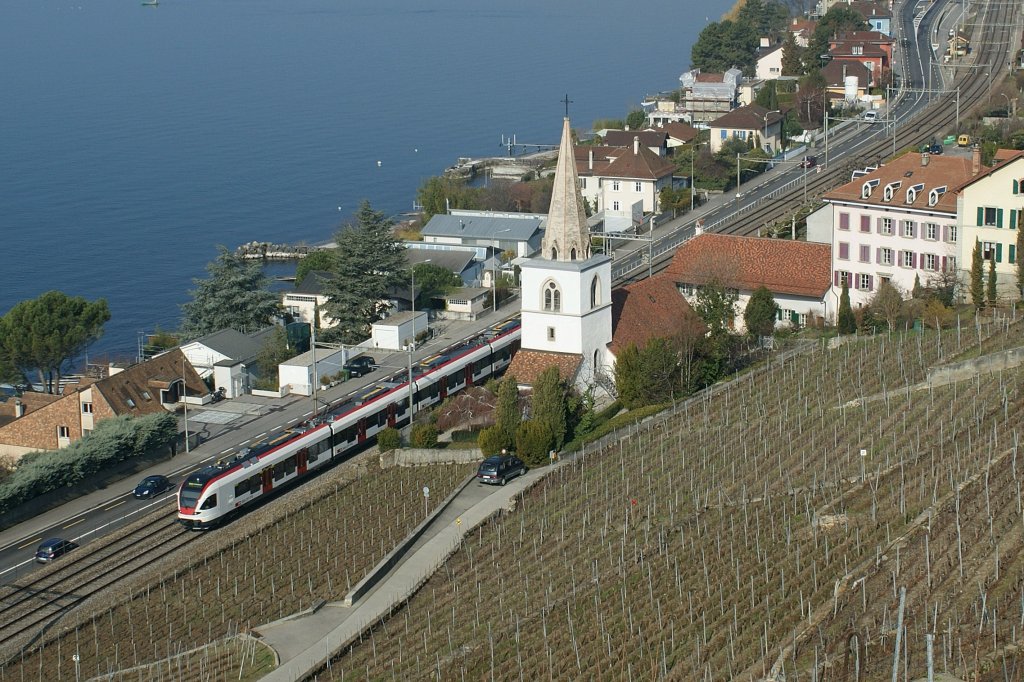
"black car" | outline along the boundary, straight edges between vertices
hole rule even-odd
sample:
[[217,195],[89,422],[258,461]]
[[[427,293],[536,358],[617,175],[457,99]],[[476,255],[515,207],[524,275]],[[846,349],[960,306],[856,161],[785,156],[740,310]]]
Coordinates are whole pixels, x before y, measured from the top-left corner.
[[376,364],[374,358],[367,356],[359,356],[351,360],[343,365],[343,369],[347,371],[351,377],[359,377],[369,373],[375,368]]
[[35,560],[40,563],[48,563],[77,548],[79,545],[71,541],[58,538],[52,538],[43,542],[37,549],[35,556]]
[[935,155],[939,155],[943,154],[944,149],[941,143],[935,142],[930,145],[929,150],[930,154]]
[[527,469],[523,461],[514,455],[504,454],[489,457],[480,464],[475,478],[482,483],[505,485],[511,478],[525,474]]
[[805,156],[798,166],[801,168],[814,168],[817,164],[817,158],[814,156]]
[[145,478],[137,485],[133,492],[134,497],[141,499],[145,499],[153,497],[171,488],[171,482],[165,476],[159,475],[153,475]]

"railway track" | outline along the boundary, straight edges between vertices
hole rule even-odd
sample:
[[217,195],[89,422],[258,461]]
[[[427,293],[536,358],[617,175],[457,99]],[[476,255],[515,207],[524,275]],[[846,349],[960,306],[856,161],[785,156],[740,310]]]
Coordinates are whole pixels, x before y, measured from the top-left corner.
[[[944,94],[933,96],[931,103],[897,118],[894,124],[862,123],[856,128],[849,125],[836,132],[830,146],[838,151],[842,145],[849,144],[869,130],[885,130],[885,135],[877,133],[857,146],[855,153],[812,173],[806,173],[762,197],[744,202],[742,195],[737,200],[737,209],[729,215],[704,226],[704,231],[745,236],[757,235],[761,227],[792,216],[806,204],[804,196],[817,197],[849,181],[852,171],[874,164],[909,146],[916,147],[955,127],[957,120],[982,104],[990,92],[993,80],[978,77],[974,69],[965,69]],[[981,27],[973,42],[978,45],[974,63],[979,69],[987,65],[996,73],[1007,61],[1016,28],[1013,12],[1019,5],[1001,0],[986,0],[975,24]],[[613,275],[616,286],[640,280],[667,267],[677,247],[695,233],[694,223],[690,221],[675,228],[655,241],[651,265],[631,253],[626,258],[628,262],[617,267],[613,263]],[[903,98],[910,98],[915,106],[929,95],[911,88]]]
[[29,582],[4,585],[0,594],[0,661],[4,662],[35,643],[70,611],[115,584],[199,539],[200,535],[184,532],[173,517],[159,512],[154,512],[108,542],[79,548],[51,565],[52,569],[32,576]]

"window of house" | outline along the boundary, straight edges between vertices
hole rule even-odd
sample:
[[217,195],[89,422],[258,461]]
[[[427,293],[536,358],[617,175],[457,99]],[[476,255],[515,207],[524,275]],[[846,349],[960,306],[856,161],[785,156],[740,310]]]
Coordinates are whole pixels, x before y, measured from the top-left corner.
[[992,242],[981,242],[982,252],[982,256],[984,260],[996,260],[998,248],[996,243]]
[[893,235],[893,222],[892,218],[885,217],[881,219],[880,233],[884,235]]
[[902,220],[901,223],[901,234],[903,237],[907,237],[911,238],[915,236],[915,222],[908,220]]
[[580,178],[580,188],[582,189],[586,189],[586,178]]
[[851,283],[850,274],[848,271],[836,271],[835,280],[837,286],[842,286],[845,282],[849,287]]
[[908,251],[901,251],[901,256],[900,265],[904,267],[913,268],[914,266],[914,260],[915,253]]
[[939,226],[934,223],[926,223],[924,227],[925,235],[924,235],[927,240],[936,241],[938,238],[939,230]]
[[82,413],[87,414],[93,414],[93,404],[90,402],[83,402],[81,406],[82,408]]
[[620,207],[620,205],[618,201],[614,201],[613,204],[613,209],[614,211],[618,211]]
[[890,266],[894,264],[893,259],[893,250],[890,248],[880,248],[879,251],[879,264],[886,265]]
[[641,192],[642,190],[642,183],[638,181],[636,182],[635,183],[635,191],[637,192]]
[[955,272],[957,268],[957,260],[955,256],[949,256],[946,261],[946,272]]
[[57,427],[57,434],[59,438],[64,439],[70,439],[70,430],[68,426],[61,425]]
[[871,276],[867,274],[859,274],[857,277],[857,288],[862,291],[870,291],[872,288]]
[[547,337],[548,341],[555,341],[555,328],[553,327],[548,327],[547,330]]
[[544,307],[544,311],[560,312],[560,290],[554,282],[548,282],[544,289],[543,295]]
[[863,46],[853,46],[852,49],[852,54],[855,55],[863,55]]
[[841,242],[838,245],[838,258],[845,260],[849,259],[849,243]]
[[983,212],[983,218],[982,225],[987,226],[997,226],[998,218],[998,212],[996,208],[992,207],[984,207]]
[[850,230],[850,217],[848,213],[839,213],[839,230]]
[[692,297],[695,293],[695,288],[692,284],[679,283],[677,285],[677,289],[682,296],[687,297]]
[[859,260],[864,263],[870,263],[870,245],[861,245],[859,249]]
[[932,271],[936,270],[936,256],[933,254],[922,254],[922,268],[926,270]]
[[956,243],[958,236],[957,231],[958,229],[956,225],[947,226],[947,241],[951,243]]
[[612,182],[612,190],[615,191],[619,191],[619,180],[618,182],[617,180]]
[[871,230],[871,221],[870,216],[866,215],[862,215],[860,218],[860,231],[868,234]]
[[136,406],[134,400],[130,398],[126,398],[125,401],[129,408],[135,408]]

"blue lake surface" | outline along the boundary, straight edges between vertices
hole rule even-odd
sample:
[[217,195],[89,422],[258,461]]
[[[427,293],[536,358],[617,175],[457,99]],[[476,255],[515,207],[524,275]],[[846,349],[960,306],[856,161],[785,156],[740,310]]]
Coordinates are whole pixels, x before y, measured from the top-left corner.
[[251,240],[321,243],[364,199],[391,213],[410,210],[418,185],[462,156],[498,155],[501,136],[515,134],[520,142],[557,143],[566,92],[574,128],[589,128],[596,118],[622,117],[647,94],[676,86],[698,32],[728,9],[731,1],[656,0],[640,3],[522,0],[505,4],[472,0],[161,0],[158,7],[145,7],[137,0],[6,0],[0,10],[0,211],[0,245],[6,270],[0,290],[0,313],[49,289],[109,301],[113,316],[91,354],[133,355],[139,331],[176,327],[194,277],[202,277],[219,244],[232,248]]

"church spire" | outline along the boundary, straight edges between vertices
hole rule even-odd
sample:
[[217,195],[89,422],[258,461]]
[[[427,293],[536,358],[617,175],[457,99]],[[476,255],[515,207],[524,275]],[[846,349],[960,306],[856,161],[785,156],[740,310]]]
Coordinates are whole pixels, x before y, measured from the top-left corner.
[[542,245],[542,258],[549,260],[564,261],[579,261],[586,260],[591,256],[590,239],[583,199],[579,189],[579,182],[574,155],[569,117],[565,116],[564,120],[547,223]]

